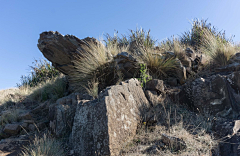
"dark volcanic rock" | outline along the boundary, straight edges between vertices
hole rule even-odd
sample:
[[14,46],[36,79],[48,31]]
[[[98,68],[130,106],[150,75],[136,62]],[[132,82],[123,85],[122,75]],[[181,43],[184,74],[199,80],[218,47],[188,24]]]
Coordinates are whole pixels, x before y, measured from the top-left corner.
[[44,32],[40,34],[40,37],[38,41],[38,47],[39,49],[48,60],[51,61],[53,66],[60,71],[66,75],[69,75],[71,71],[75,70],[73,61],[77,58],[82,57],[82,53],[86,52],[85,49],[86,45],[88,47],[90,43],[97,44],[99,44],[97,40],[93,38],[88,38],[90,37],[81,40],[75,36],[71,35],[67,35],[63,36],[58,32],[48,31],[50,32]]
[[240,87],[240,81],[239,72],[234,72],[231,74],[226,76],[222,75],[215,75],[205,78],[199,78],[195,80],[184,85],[182,90],[179,95],[180,103],[184,104],[188,104],[187,105],[195,110],[199,111],[206,114],[206,113],[223,117],[235,117],[239,115],[240,113],[240,97],[239,93]]

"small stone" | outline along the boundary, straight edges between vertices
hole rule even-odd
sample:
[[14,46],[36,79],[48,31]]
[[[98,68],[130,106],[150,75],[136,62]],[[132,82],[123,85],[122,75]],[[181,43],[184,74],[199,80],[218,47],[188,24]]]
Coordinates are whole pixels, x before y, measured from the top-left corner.
[[162,134],[162,142],[166,144],[172,148],[176,151],[185,149],[187,147],[185,142],[182,140],[178,138],[169,136],[165,134]]
[[240,131],[240,120],[236,120],[233,128],[233,132],[234,134]]
[[18,134],[18,133],[20,129],[20,126],[17,122],[16,124],[7,124],[4,129],[3,132],[7,133],[8,134],[14,135]]
[[36,129],[35,125],[31,124],[28,126],[28,128],[30,131],[34,131]]
[[46,127],[45,123],[43,122],[41,122],[37,124],[38,129],[42,129]]
[[177,86],[177,79],[175,78],[170,77],[169,79],[168,77],[167,83],[171,86]]
[[146,90],[150,90],[164,92],[164,84],[162,80],[154,79],[151,80],[146,83]]
[[22,126],[20,127],[26,130],[28,127],[28,123],[23,123],[19,126]]
[[31,114],[29,113],[31,112],[26,112],[28,113],[20,114],[19,117],[20,119],[29,120],[33,119],[32,118]]

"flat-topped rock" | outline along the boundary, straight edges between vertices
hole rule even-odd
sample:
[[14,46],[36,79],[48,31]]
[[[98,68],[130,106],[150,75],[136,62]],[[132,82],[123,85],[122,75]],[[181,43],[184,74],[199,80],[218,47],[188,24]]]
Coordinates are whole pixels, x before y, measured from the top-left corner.
[[20,124],[18,123],[14,124],[8,124],[4,127],[3,132],[8,133],[6,134],[14,135],[18,134],[20,130]]

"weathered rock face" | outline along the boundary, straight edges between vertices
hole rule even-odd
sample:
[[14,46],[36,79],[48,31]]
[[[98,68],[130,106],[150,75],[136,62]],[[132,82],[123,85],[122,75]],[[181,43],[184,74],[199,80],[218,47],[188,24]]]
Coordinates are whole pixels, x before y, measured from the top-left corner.
[[71,132],[76,109],[78,104],[82,105],[81,104],[89,100],[80,100],[82,99],[80,94],[78,93],[72,93],[71,95],[61,98],[56,101],[56,104],[51,105],[49,108],[49,113],[50,127],[52,132],[58,137],[63,136],[70,132]]
[[15,135],[18,134],[19,130],[20,132],[20,126],[17,122],[17,124],[7,124],[3,130],[4,132],[11,135]]
[[225,155],[230,156],[239,156],[240,154],[240,144],[239,146],[240,138],[240,134],[239,132],[235,134],[234,135],[229,137],[229,136],[224,139],[224,142],[220,143],[220,148],[219,146],[220,151],[220,155],[225,156]]
[[194,109],[199,111],[203,113],[207,113],[223,117],[233,117],[230,115],[232,115],[236,116],[240,114],[240,98],[239,94],[240,86],[240,72],[234,72],[231,74],[226,76],[222,75],[214,75],[209,77],[205,79],[203,78],[199,78],[192,82],[184,85],[184,86],[179,96],[180,100],[180,103],[185,104],[186,104]]
[[57,32],[50,31],[48,32],[44,32],[40,34],[40,37],[38,41],[38,47],[39,49],[48,60],[51,61],[53,66],[60,71],[66,75],[68,75],[70,71],[74,70],[74,64],[72,61],[82,56],[82,54],[84,51],[84,47],[89,45],[87,44],[91,43],[98,44],[97,40],[93,38],[88,38],[90,37],[81,40],[75,36],[71,35],[66,35],[64,36]]
[[116,65],[116,70],[121,71],[122,75],[123,73],[124,78],[130,78],[134,77],[134,74],[138,74],[135,72],[139,71],[138,68],[139,64],[135,58],[131,55],[126,52],[122,52],[118,54],[114,57],[113,64]]
[[164,84],[162,80],[154,79],[152,80],[151,80],[146,83],[145,94],[147,98],[152,106],[155,106],[164,100],[166,96],[166,92],[164,90]]
[[217,118],[217,119],[213,121],[213,123],[212,130],[216,132],[215,134],[214,134],[216,138],[224,138],[224,137],[232,135],[237,133],[240,132],[240,120],[233,120],[222,118]]
[[148,111],[150,105],[148,101],[145,96],[139,81],[136,79],[130,79],[130,80],[123,82],[119,85],[109,87],[100,93],[99,98],[95,100],[87,102],[82,105],[78,105],[76,111],[70,141],[73,147],[74,153],[77,155],[91,156],[96,155],[119,155],[120,148],[124,143],[133,137],[136,132],[138,124],[144,112]]
[[232,156],[236,156],[240,155],[240,147],[239,143],[240,139],[240,120],[232,120],[220,118],[213,122],[213,129],[215,132],[215,136],[216,138],[221,140],[219,144],[219,150],[220,148],[219,154],[225,156],[225,155]]

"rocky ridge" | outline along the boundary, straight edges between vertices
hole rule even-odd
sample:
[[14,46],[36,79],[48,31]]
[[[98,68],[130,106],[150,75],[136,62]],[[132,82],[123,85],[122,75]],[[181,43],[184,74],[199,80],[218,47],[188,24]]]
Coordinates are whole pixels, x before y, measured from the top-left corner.
[[[219,155],[239,155],[240,151],[239,138],[240,140],[240,99],[239,92],[240,88],[239,53],[237,53],[232,58],[229,65],[221,68],[217,68],[214,74],[205,75],[194,80],[186,82],[187,78],[194,72],[196,73],[204,63],[204,55],[195,52],[188,47],[185,51],[187,56],[178,60],[180,70],[176,71],[178,77],[172,77],[165,81],[156,79],[153,79],[147,82],[145,88],[142,88],[141,83],[136,79],[131,78],[138,62],[133,56],[125,52],[116,55],[113,60],[125,76],[126,80],[117,85],[109,86],[100,92],[97,99],[93,99],[91,96],[76,92],[57,100],[54,104],[48,101],[42,103],[33,108],[29,107],[33,104],[23,100],[21,104],[29,108],[22,113],[19,121],[7,124],[1,129],[1,135],[0,150],[10,152],[17,139],[19,141],[25,137],[24,131],[33,132],[37,129],[44,130],[47,126],[56,137],[68,137],[69,155],[120,155],[122,147],[135,136],[139,127],[142,123],[149,124],[153,127],[161,123],[159,118],[156,118],[158,109],[165,109],[159,106],[167,102],[176,102],[180,105],[186,105],[194,113],[207,114],[214,116],[210,130],[217,139],[225,138],[225,141],[219,143]],[[51,61],[54,67],[66,75],[71,76],[69,72],[76,70],[74,60],[83,56],[80,54],[86,52],[84,47],[89,45],[89,43],[100,44],[95,38],[86,38],[81,40],[72,35],[66,35],[64,36],[57,32],[42,32],[38,44],[39,49],[48,60]],[[156,151],[170,144],[175,146],[176,151],[187,149],[187,146],[184,140],[161,133],[162,139],[154,145]],[[167,52],[163,57],[173,57],[171,52]],[[4,144],[13,137],[11,146]],[[143,149],[143,153],[149,150],[153,152],[153,148]],[[3,115],[11,112],[2,112],[1,117]]]

